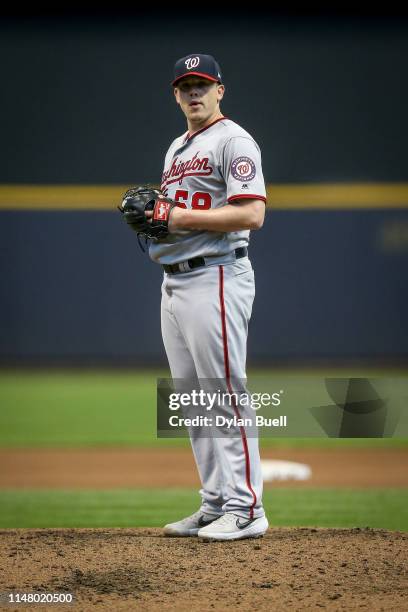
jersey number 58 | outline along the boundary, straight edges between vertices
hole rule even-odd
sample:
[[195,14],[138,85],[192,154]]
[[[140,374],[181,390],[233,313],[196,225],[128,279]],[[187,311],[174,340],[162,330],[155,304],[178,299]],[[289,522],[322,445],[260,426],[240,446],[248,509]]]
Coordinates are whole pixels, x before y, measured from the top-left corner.
[[[212,200],[211,195],[208,193],[198,191],[193,193],[191,200],[191,209],[205,210],[211,208]],[[189,199],[189,192],[186,190],[177,190],[175,194],[174,200],[179,203],[179,206],[183,208],[187,208],[187,203]]]

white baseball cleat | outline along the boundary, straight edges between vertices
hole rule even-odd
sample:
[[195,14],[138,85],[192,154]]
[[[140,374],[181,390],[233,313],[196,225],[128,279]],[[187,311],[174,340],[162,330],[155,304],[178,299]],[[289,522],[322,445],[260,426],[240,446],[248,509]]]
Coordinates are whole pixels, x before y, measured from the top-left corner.
[[219,515],[210,515],[199,510],[192,515],[181,520],[164,526],[164,535],[184,537],[197,535],[200,529],[208,526],[219,518]]
[[202,528],[198,532],[198,537],[208,540],[232,540],[248,538],[257,538],[262,536],[268,530],[268,522],[265,516],[253,519],[245,519],[234,514],[235,513],[228,512],[207,526]]

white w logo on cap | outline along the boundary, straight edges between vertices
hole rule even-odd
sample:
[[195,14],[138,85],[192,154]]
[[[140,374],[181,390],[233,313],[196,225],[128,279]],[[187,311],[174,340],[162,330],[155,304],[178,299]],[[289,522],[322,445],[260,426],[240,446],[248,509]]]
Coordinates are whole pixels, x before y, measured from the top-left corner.
[[187,69],[191,69],[195,68],[199,65],[200,59],[200,58],[196,56],[197,57],[192,57],[187,59],[185,62]]

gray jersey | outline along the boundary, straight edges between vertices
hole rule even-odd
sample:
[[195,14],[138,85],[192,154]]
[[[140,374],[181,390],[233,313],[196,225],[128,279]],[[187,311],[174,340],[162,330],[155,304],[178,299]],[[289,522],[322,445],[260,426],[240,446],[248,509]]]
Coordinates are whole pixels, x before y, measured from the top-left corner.
[[[260,149],[250,134],[234,122],[224,117],[218,120],[189,137],[187,132],[173,141],[166,155],[161,188],[167,196],[179,202],[183,207],[201,210],[219,208],[242,198],[266,200],[266,193],[262,170]],[[150,257],[155,261],[162,264],[173,264],[195,257],[223,256],[238,247],[247,246],[249,239],[249,231],[223,232],[180,230],[169,235],[165,240],[151,243],[149,250]]]

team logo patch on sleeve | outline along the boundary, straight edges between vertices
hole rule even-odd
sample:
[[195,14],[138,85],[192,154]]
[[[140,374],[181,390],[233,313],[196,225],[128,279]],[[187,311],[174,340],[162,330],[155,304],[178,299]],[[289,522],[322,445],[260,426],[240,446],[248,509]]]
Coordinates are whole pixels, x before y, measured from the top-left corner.
[[254,178],[256,174],[256,170],[255,163],[248,157],[239,157],[232,161],[231,168],[231,173],[235,179],[244,182],[250,181]]

